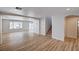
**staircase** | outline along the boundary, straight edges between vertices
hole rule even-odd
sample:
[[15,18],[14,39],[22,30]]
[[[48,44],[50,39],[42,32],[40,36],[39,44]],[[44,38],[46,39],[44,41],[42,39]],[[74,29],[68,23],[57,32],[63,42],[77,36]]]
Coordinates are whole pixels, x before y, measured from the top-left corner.
[[51,25],[47,33],[47,36],[51,36],[52,34],[52,27]]

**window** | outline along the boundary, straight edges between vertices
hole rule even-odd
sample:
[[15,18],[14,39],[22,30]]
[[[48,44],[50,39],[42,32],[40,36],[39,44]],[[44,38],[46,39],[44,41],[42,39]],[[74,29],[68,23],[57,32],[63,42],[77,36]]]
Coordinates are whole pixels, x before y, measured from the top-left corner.
[[13,29],[21,29],[22,27],[22,22],[10,22],[10,27],[8,28]]
[[34,31],[34,23],[30,22],[29,25],[29,31],[32,32]]

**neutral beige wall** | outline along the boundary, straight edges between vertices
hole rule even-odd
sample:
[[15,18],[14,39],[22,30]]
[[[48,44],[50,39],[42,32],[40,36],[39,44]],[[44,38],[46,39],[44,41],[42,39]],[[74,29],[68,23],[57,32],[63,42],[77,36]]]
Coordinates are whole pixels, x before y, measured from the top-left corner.
[[73,38],[77,38],[77,21],[79,18],[78,16],[69,16],[65,18],[65,37]]

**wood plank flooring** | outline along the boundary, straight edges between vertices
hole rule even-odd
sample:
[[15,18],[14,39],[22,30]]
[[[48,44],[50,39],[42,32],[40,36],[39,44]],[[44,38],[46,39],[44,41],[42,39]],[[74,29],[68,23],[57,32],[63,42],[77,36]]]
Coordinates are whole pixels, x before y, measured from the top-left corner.
[[71,39],[67,38],[63,41],[65,42],[59,40],[53,39],[52,40],[51,36],[44,36],[32,33],[28,33],[24,32],[26,33],[22,32],[18,32],[16,33],[10,33],[2,34],[2,39],[3,41],[1,45],[0,43],[0,51],[79,51],[79,40],[77,39]]

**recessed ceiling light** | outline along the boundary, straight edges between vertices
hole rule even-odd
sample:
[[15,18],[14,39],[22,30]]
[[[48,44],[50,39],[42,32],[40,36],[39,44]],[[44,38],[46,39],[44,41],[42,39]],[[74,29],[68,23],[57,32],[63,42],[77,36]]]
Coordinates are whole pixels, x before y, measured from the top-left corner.
[[71,9],[69,8],[65,9],[68,11]]

